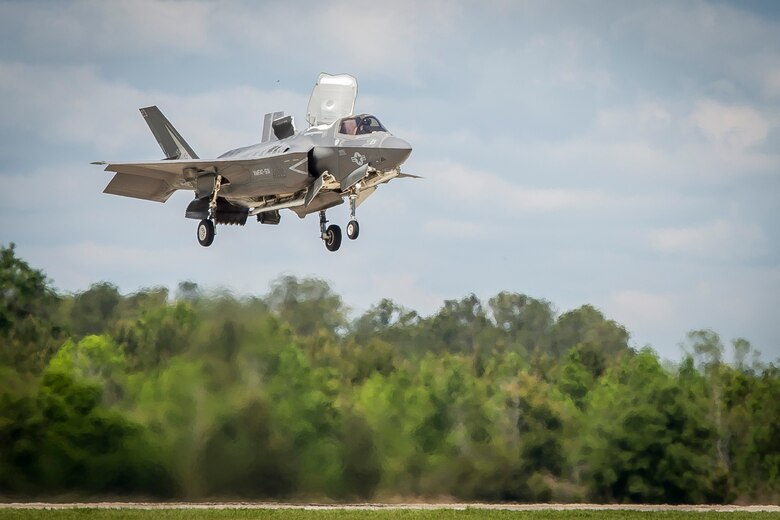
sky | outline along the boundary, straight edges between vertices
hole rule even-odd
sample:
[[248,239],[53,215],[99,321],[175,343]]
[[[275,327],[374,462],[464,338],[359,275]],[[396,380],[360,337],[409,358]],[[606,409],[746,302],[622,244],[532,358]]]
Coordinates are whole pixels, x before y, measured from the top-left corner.
[[[0,245],[15,242],[19,256],[46,272],[59,291],[78,292],[103,279],[117,284],[122,292],[192,280],[203,286],[262,296],[281,274],[325,278],[357,315],[385,297],[428,316],[447,300],[475,294],[485,302],[500,291],[516,292],[551,301],[559,314],[589,303],[629,329],[632,347],[651,346],[666,359],[679,359],[688,330],[712,328],[726,343],[743,336],[769,360],[780,358],[780,6],[774,2],[613,2],[505,1],[311,2],[97,1],[0,1]],[[219,227],[215,243],[207,250],[196,243],[196,221],[183,218],[192,192],[177,192],[164,204],[102,194],[111,174],[89,162],[157,160],[163,156],[137,108],[156,104],[203,159],[259,141],[265,112],[286,111],[303,130],[307,101],[319,72],[353,74],[360,85],[355,111],[375,114],[392,133],[409,141],[414,150],[404,169],[425,178],[389,182],[357,210],[362,234],[331,254],[320,240],[316,214],[302,220],[287,210],[279,226]],[[328,211],[328,219],[344,226],[349,218],[346,204]]]

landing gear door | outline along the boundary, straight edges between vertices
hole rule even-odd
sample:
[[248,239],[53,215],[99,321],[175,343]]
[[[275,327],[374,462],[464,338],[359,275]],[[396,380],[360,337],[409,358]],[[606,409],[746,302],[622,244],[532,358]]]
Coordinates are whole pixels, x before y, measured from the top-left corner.
[[357,80],[352,76],[347,74],[335,75],[321,73],[311,95],[307,112],[307,120],[311,126],[330,124],[343,117],[352,115],[357,93]]

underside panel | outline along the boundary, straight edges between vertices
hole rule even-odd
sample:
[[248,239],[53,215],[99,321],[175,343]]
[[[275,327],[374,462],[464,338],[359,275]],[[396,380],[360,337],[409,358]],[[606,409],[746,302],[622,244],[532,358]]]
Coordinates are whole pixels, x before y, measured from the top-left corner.
[[308,206],[303,206],[303,205],[291,208],[290,209],[295,212],[298,216],[302,218],[306,215],[312,213],[339,205],[344,202],[340,194],[333,192],[324,192],[326,193],[321,193],[314,198]]

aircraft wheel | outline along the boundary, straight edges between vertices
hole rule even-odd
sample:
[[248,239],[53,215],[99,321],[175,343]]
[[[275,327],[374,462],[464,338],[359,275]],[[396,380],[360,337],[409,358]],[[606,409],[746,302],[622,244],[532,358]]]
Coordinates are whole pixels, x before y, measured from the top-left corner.
[[346,228],[347,235],[350,240],[355,240],[359,235],[359,223],[355,220],[350,220]]
[[207,219],[200,220],[197,230],[197,235],[198,241],[202,246],[206,247],[210,246],[213,242],[215,234],[214,224],[211,220]]
[[340,247],[342,239],[342,235],[340,227],[337,225],[330,225],[327,229],[325,235],[325,244],[327,249],[334,252],[338,250]]

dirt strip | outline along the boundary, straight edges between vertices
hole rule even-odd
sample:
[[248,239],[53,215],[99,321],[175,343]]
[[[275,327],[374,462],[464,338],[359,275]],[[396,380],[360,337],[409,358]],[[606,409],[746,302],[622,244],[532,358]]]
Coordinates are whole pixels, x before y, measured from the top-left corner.
[[246,502],[202,502],[196,503],[174,502],[85,502],[63,503],[30,502],[26,503],[0,503],[0,509],[142,509],[146,510],[163,509],[263,509],[348,510],[424,510],[445,509],[458,510],[473,509],[527,511],[602,510],[658,511],[723,512],[780,512],[780,505],[752,505],[748,506],[728,505],[655,505],[639,504],[629,505],[607,504],[523,504],[503,503],[499,504],[485,503],[366,503],[344,504]]

